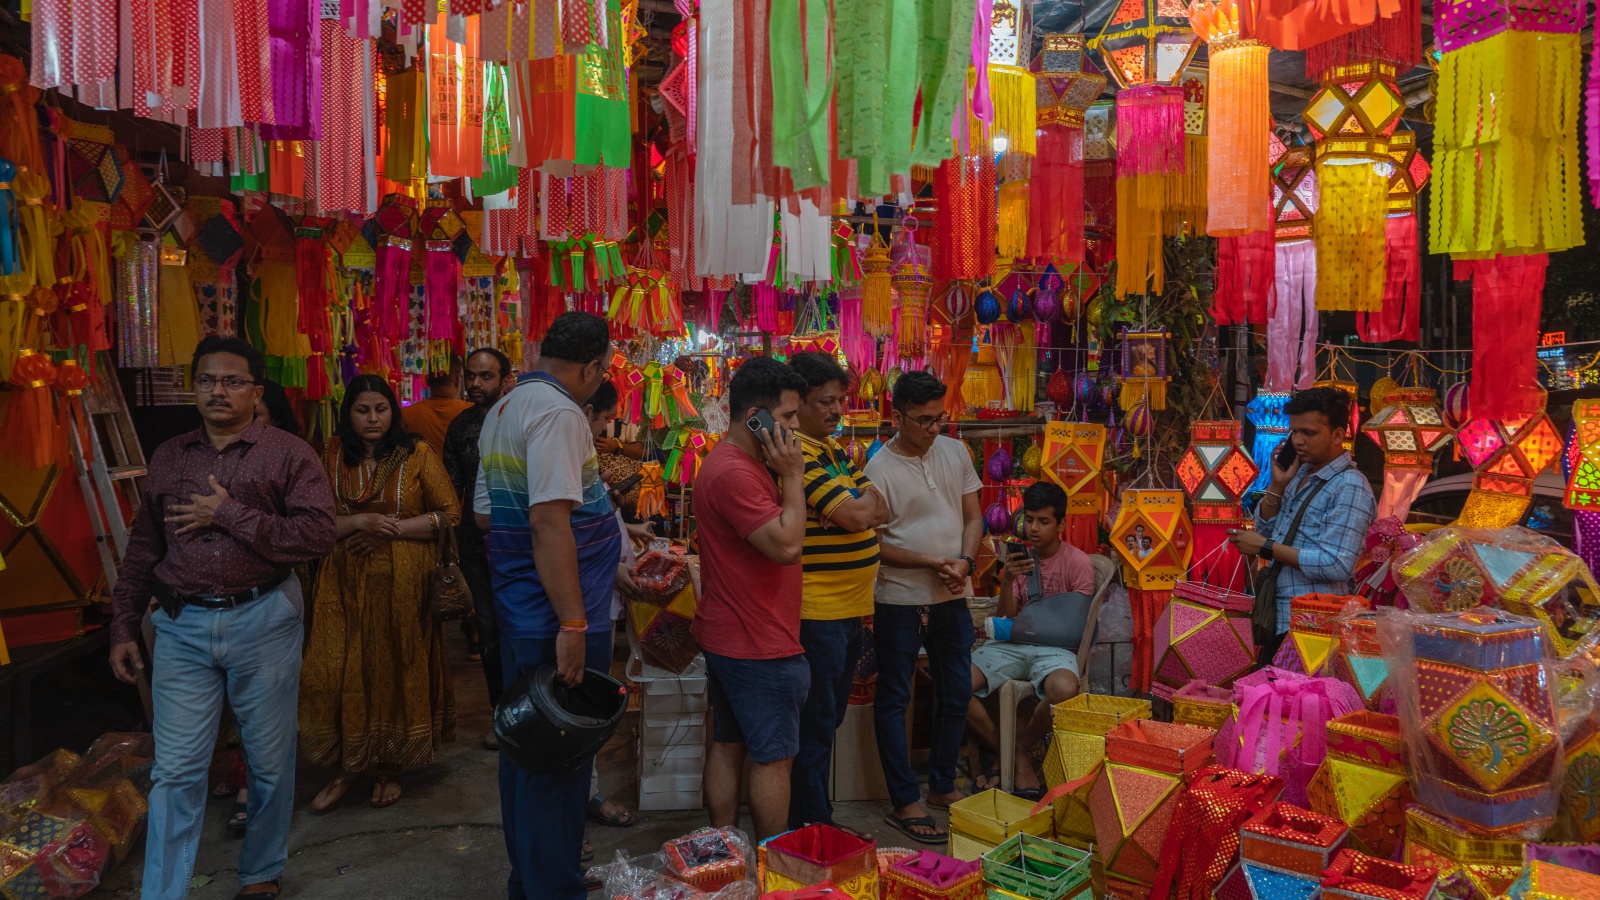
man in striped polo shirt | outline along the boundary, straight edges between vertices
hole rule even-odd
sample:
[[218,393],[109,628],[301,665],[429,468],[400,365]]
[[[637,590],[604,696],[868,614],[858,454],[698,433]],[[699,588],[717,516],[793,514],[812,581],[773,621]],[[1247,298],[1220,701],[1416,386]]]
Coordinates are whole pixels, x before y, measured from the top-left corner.
[[790,828],[813,822],[832,823],[828,790],[834,734],[843,722],[863,635],[863,618],[873,612],[873,591],[878,568],[878,544],[875,528],[888,520],[887,502],[850,461],[833,437],[843,414],[849,377],[834,359],[821,353],[805,352],[793,355],[789,364],[806,382],[807,390],[799,409],[799,438],[805,461],[804,477],[808,519],[802,557],[803,578],[800,640],[811,674],[811,687],[800,717],[800,746],[791,771]]

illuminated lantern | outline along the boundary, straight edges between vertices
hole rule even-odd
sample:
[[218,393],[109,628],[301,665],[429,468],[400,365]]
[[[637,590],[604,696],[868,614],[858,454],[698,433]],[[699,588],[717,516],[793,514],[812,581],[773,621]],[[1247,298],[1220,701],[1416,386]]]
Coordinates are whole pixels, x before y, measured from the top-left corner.
[[1227,531],[1243,524],[1242,497],[1259,471],[1240,443],[1241,423],[1231,420],[1196,420],[1190,425],[1191,441],[1176,468],[1176,475],[1191,505],[1194,525],[1194,555],[1196,562],[1190,574],[1192,579],[1236,591],[1243,592],[1247,567],[1238,552],[1227,540]]
[[1272,662],[1275,667],[1300,674],[1320,677],[1328,674],[1325,670],[1338,639],[1335,621],[1348,603],[1355,603],[1364,608],[1370,608],[1370,602],[1361,597],[1311,593],[1292,598],[1290,602],[1290,629]]
[[1418,341],[1420,337],[1419,323],[1421,278],[1416,209],[1417,195],[1430,177],[1431,168],[1417,148],[1415,132],[1397,129],[1390,137],[1389,150],[1394,168],[1389,178],[1385,243],[1386,271],[1381,312],[1357,314],[1357,329],[1363,341],[1384,342],[1393,340]]
[[1099,424],[1058,421],[1045,424],[1041,469],[1042,477],[1058,485],[1068,496],[1067,520],[1063,529],[1063,537],[1066,542],[1087,553],[1098,551],[1098,535],[1097,520],[1103,503],[1099,477],[1104,460],[1106,445],[1106,427]]
[[1252,509],[1259,500],[1259,495],[1270,484],[1272,455],[1277,449],[1280,443],[1288,437],[1289,428],[1288,417],[1284,412],[1290,395],[1286,393],[1262,391],[1246,406],[1246,419],[1254,426],[1255,434],[1251,455],[1253,460],[1258,460],[1259,473],[1247,491],[1245,502],[1247,508]]
[[1405,767],[1406,749],[1397,717],[1363,710],[1333,718],[1326,726],[1327,754],[1307,787],[1308,801],[1311,810],[1337,819],[1349,827],[1350,847],[1381,858],[1392,858],[1402,839],[1406,807],[1414,802]]
[[1392,389],[1382,399],[1383,404],[1362,427],[1362,431],[1383,450],[1385,459],[1384,484],[1377,508],[1377,518],[1393,516],[1404,521],[1417,494],[1432,471],[1434,453],[1450,441],[1452,436],[1445,423],[1433,388],[1412,387]]
[[1035,76],[1028,68],[1033,42],[1032,3],[1025,0],[993,0],[987,66],[968,69],[968,85],[974,96],[983,95],[980,84],[986,80],[989,108],[980,110],[975,102],[971,108],[968,128],[973,136],[986,132],[991,139],[1005,139],[1005,152],[1034,156],[1037,125],[1035,98]]
[[1392,162],[1389,155],[1389,139],[1406,107],[1395,82],[1396,68],[1387,62],[1371,61],[1332,68],[1302,114],[1317,139],[1316,170],[1323,214],[1316,242],[1317,271],[1316,308],[1327,310],[1377,311],[1381,309],[1385,271],[1385,219]]
[[1034,60],[1037,126],[1036,155],[1031,168],[1027,256],[1036,260],[1056,262],[1082,262],[1084,253],[1084,135],[1085,113],[1105,88],[1106,78],[1096,70],[1085,51],[1083,34],[1045,34],[1041,54]]
[[[1474,469],[1473,486],[1456,524],[1484,528],[1501,528],[1517,523],[1531,502],[1533,481],[1556,461],[1562,449],[1562,442],[1552,422],[1542,409],[1535,416],[1515,424],[1476,417],[1458,429],[1457,438]],[[1481,381],[1492,380],[1492,376],[1477,379]]]
[[1574,510],[1574,549],[1593,571],[1600,571],[1600,401],[1580,399],[1574,403],[1572,410],[1573,427],[1563,465],[1568,480],[1563,504]]
[[1210,103],[1209,113],[1207,230],[1212,236],[1229,237],[1271,230],[1272,220],[1269,197],[1268,137],[1272,124],[1268,87],[1268,46],[1253,38],[1253,15],[1240,9],[1239,0],[1191,0],[1188,14],[1197,34],[1208,43]]
[[1215,737],[1211,729],[1136,719],[1117,726],[1106,734],[1106,762],[1096,777],[1088,795],[1096,836],[1096,849],[1104,869],[1109,896],[1144,896],[1155,879],[1165,838],[1185,782],[1213,760],[1212,743]]
[[1586,4],[1581,0],[1555,0],[1529,5],[1509,0],[1440,3],[1433,8],[1433,25],[1440,57],[1434,139],[1436,176],[1430,220],[1430,250],[1434,253],[1466,254],[1478,258],[1543,254],[1583,245],[1577,127],[1581,49]]
[[1167,385],[1170,379],[1167,372],[1167,342],[1171,334],[1166,331],[1137,331],[1124,327],[1122,331],[1122,342],[1120,358],[1121,386],[1118,405],[1126,412],[1143,403],[1153,412],[1167,409]]
[[1460,824],[1414,804],[1407,812],[1404,832],[1403,863],[1432,867],[1439,871],[1439,895],[1470,900],[1493,900],[1503,895],[1521,872],[1524,864],[1524,840],[1487,838],[1465,828]]
[[1272,168],[1275,246],[1273,266],[1277,307],[1267,322],[1268,365],[1266,387],[1273,392],[1307,388],[1315,377],[1316,347],[1319,323],[1316,311],[1317,273],[1317,247],[1313,244],[1315,217],[1321,203],[1313,148],[1297,142],[1286,143],[1275,133],[1269,135],[1269,162]]
[[1168,604],[1174,585],[1186,574],[1193,555],[1193,528],[1186,511],[1182,492],[1173,490],[1129,489],[1123,493],[1119,515],[1111,530],[1111,545],[1121,560],[1134,620],[1134,644],[1132,666],[1132,689],[1136,692],[1149,692],[1154,651],[1151,641],[1157,619]]

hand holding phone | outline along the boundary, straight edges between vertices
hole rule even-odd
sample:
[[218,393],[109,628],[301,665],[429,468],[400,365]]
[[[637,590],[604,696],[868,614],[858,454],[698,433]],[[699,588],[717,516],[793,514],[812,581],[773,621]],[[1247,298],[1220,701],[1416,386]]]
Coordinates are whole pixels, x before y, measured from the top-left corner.
[[1290,440],[1285,438],[1273,454],[1271,480],[1273,485],[1281,488],[1287,485],[1299,470],[1298,456]]

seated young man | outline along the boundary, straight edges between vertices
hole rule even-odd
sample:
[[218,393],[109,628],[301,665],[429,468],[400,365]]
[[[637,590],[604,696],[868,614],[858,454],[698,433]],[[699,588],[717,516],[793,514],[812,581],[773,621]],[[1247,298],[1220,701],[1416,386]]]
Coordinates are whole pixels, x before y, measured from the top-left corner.
[[[1074,649],[999,640],[990,640],[973,652],[971,670],[973,694],[968,716],[969,729],[980,744],[992,751],[999,747],[997,728],[980,699],[1010,680],[1029,680],[1040,701],[1017,735],[1014,793],[1037,796],[1042,786],[1031,760],[1031,751],[1051,726],[1051,705],[1067,700],[1079,692],[1079,662]],[[1095,571],[1088,555],[1062,541],[1061,533],[1068,500],[1063,490],[1053,483],[1039,482],[1027,488],[1023,495],[1025,529],[1039,567],[1039,599],[1065,593],[1080,593],[1092,597],[1095,590]],[[1027,553],[1008,554],[1003,541],[995,549],[1003,564],[996,625],[1005,626],[1029,604],[1029,576],[1035,564]],[[983,788],[998,787],[998,767],[991,767],[979,784]]]

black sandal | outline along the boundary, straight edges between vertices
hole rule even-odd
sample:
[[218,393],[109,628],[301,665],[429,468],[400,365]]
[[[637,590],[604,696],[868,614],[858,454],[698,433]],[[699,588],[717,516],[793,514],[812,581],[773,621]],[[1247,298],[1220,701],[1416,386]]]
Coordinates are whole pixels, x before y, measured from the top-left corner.
[[234,900],[275,900],[281,892],[281,884],[277,882],[273,882],[273,888],[261,891],[255,891],[248,893],[241,891],[235,896]]
[[917,827],[939,829],[937,822],[929,815],[901,818],[890,813],[885,815],[885,821],[896,828],[907,837],[920,843],[932,845],[938,845],[946,843],[948,839],[948,833],[943,831],[932,834],[926,834],[912,830]]
[[247,813],[247,804],[243,802],[234,802],[231,808],[230,817],[227,823],[227,828],[229,836],[236,839],[244,837],[247,831],[248,818]]

